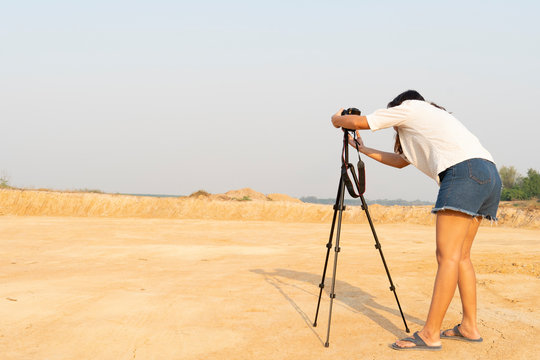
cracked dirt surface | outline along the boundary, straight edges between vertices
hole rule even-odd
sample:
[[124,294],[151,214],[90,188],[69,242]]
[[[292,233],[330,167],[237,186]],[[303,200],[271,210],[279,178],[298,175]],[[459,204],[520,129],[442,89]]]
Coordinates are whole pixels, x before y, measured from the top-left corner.
[[[328,274],[317,327],[312,327],[330,224],[165,219],[38,217],[1,216],[0,221],[0,359],[49,359],[396,359],[438,358],[467,359],[533,359],[540,351],[539,279],[540,231],[498,227],[481,227],[473,249],[473,261],[477,266],[480,330],[485,341],[481,344],[443,341],[443,351],[438,353],[396,352],[387,346],[397,339],[407,336],[378,253],[368,226],[364,224],[343,224],[329,349],[324,347],[328,318]],[[433,226],[402,224],[375,225],[410,329],[414,332],[421,327],[428,309],[436,267]],[[450,328],[459,322],[461,308],[457,292],[442,327]]]

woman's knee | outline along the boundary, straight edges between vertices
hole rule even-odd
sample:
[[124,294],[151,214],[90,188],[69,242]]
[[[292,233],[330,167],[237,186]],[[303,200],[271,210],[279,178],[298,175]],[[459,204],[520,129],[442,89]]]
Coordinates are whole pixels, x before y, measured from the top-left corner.
[[458,264],[461,260],[461,254],[457,252],[442,251],[439,249],[436,250],[436,255],[437,261],[439,265],[443,263],[454,263]]

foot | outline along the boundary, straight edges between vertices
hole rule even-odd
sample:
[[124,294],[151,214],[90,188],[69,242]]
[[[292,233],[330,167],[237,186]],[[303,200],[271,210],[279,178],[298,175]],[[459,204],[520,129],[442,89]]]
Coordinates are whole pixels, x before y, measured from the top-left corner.
[[[440,339],[430,339],[425,336],[420,330],[413,335],[418,336],[425,345],[424,348],[433,349],[441,349],[441,343]],[[405,349],[410,348],[419,347],[418,341],[410,341],[406,339],[399,340],[394,343],[395,344],[394,348]]]
[[464,339],[464,340],[481,341],[481,336],[478,329],[473,329],[465,327],[458,323],[454,328],[445,330],[441,334],[441,336],[446,337],[460,337]]

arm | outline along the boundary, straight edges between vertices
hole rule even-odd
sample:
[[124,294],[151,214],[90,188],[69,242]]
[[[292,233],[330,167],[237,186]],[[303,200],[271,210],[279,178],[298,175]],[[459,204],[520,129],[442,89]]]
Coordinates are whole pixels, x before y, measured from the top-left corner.
[[338,128],[342,127],[348,129],[361,129],[363,130],[370,129],[369,125],[365,116],[353,115],[341,115],[342,109],[341,109],[333,115],[331,119],[334,127]]
[[394,153],[380,151],[372,148],[365,147],[361,138],[357,133],[357,138],[358,144],[355,144],[354,139],[349,135],[349,144],[356,149],[358,146],[358,150],[365,155],[373,159],[386,165],[398,168],[402,168],[410,164],[398,154]]
[[398,154],[387,152],[385,152],[370,148],[366,147],[362,147],[364,148],[360,148],[360,152],[373,159],[386,165],[398,168],[400,169],[410,164]]

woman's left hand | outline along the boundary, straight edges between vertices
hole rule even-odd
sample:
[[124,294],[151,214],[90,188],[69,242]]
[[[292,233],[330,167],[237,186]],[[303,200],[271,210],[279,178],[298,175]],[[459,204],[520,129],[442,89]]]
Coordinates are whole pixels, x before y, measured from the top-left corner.
[[341,108],[333,115],[332,115],[331,119],[332,123],[335,128],[339,128],[342,126],[338,123],[339,121],[340,116],[341,118],[342,111],[345,109]]
[[356,142],[355,140],[350,134],[349,137],[349,144],[356,149],[361,152],[361,151],[365,146],[358,130],[356,132]]

